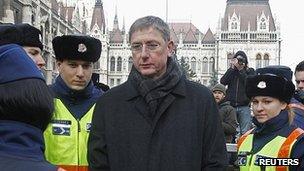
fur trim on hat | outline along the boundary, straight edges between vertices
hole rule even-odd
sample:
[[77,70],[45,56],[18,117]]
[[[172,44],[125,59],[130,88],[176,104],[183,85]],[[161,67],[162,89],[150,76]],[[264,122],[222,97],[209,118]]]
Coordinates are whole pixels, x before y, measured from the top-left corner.
[[20,24],[12,25],[10,24],[0,25],[0,45],[11,44],[17,44],[21,46],[37,47],[43,50],[42,38],[42,34],[40,30],[35,27],[28,24]]
[[55,37],[52,41],[56,59],[59,60],[69,59],[74,60],[80,60],[92,62],[96,62],[100,58],[101,50],[101,44],[100,40],[94,38],[89,36],[79,35],[62,35],[64,36],[59,36]]
[[258,75],[249,77],[246,80],[246,94],[250,99],[256,96],[268,96],[272,97],[277,98],[288,103],[289,103],[294,93],[295,87],[291,81],[287,81],[285,78],[274,75],[266,74],[262,75]]

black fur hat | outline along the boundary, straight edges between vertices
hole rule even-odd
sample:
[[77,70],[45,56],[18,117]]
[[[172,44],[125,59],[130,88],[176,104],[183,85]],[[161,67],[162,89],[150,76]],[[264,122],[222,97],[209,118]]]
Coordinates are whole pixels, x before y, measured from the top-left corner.
[[269,67],[261,68],[257,69],[256,72],[257,75],[253,76],[249,76],[246,80],[246,95],[251,99],[252,97],[259,96],[268,96],[273,97],[286,102],[289,103],[293,95],[295,90],[295,86],[292,82],[292,72],[290,68],[285,66],[267,66]]
[[11,44],[17,44],[21,46],[26,46],[37,47],[43,50],[42,39],[42,35],[40,30],[28,24],[15,24],[17,25],[9,24],[5,24],[0,26],[0,45]]
[[67,59],[88,61],[91,62],[96,62],[100,58],[101,50],[101,44],[100,40],[94,38],[89,36],[79,35],[65,35],[61,36],[58,36],[54,38],[52,42],[53,46],[53,51],[54,49],[56,59],[59,60]]

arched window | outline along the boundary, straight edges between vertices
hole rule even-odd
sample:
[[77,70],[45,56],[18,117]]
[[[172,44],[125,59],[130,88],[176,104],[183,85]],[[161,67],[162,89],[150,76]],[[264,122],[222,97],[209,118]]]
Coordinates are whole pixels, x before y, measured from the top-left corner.
[[214,63],[215,65],[214,59],[212,56],[209,61],[209,73],[213,73],[214,71]]
[[237,28],[237,24],[238,23],[235,22],[231,23],[231,28],[232,30],[236,30]]
[[112,56],[110,60],[110,71],[115,71],[115,58]]
[[192,57],[191,62],[191,70],[196,73],[196,58],[194,57]]
[[265,30],[266,28],[266,22],[265,18],[262,18],[260,24],[260,28],[261,30]]
[[189,66],[189,58],[187,57],[183,58],[185,59],[185,64],[186,62]]
[[121,71],[122,69],[122,59],[123,58],[119,57],[117,59],[117,71]]
[[264,58],[263,64],[264,62],[264,67],[269,66],[269,55],[267,54],[265,54],[263,60]]
[[133,60],[132,57],[129,57],[128,62],[128,71],[132,71],[131,70],[133,64]]
[[262,66],[262,59],[260,54],[257,54],[256,57],[256,68],[261,68]]
[[205,56],[203,59],[202,68],[202,72],[204,73],[208,73],[208,60]]

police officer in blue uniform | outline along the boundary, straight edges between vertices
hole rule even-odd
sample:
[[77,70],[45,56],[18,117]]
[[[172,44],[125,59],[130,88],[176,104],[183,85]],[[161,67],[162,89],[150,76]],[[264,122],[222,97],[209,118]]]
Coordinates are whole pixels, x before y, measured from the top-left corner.
[[33,62],[22,48],[22,47],[16,44],[9,44],[0,46],[0,171],[51,171],[62,170],[47,162],[44,157],[44,147],[43,132],[46,128],[51,118],[53,110],[53,100],[52,95],[43,78],[40,72]]
[[46,150],[45,155],[48,161],[65,169],[70,170],[87,169],[87,161],[86,157],[87,141],[90,130],[92,116],[96,100],[103,94],[103,91],[95,87],[91,79],[93,71],[93,63],[99,60],[101,52],[101,43],[99,40],[89,36],[81,35],[64,35],[55,37],[52,41],[56,59],[56,64],[60,75],[57,77],[55,83],[50,87],[54,91],[55,99],[55,108],[54,115],[50,124],[44,133],[46,144]]

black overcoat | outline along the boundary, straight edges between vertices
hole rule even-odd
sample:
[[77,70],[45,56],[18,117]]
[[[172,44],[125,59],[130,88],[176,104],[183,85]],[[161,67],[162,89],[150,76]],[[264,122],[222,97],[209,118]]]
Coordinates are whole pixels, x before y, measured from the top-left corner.
[[150,119],[148,107],[139,93],[132,85],[129,80],[123,84],[110,90],[102,96],[98,101],[93,115],[92,128],[89,139],[88,148],[88,158],[89,166],[91,171],[103,170],[122,171],[178,171],[223,170],[227,162],[223,130],[215,101],[212,94],[208,88],[199,84],[182,79],[160,106],[154,119]]

